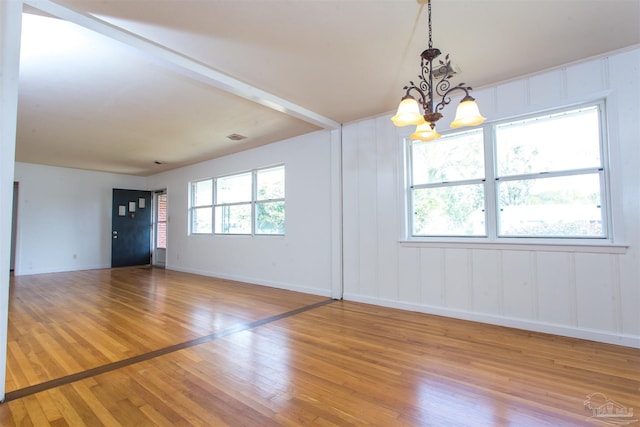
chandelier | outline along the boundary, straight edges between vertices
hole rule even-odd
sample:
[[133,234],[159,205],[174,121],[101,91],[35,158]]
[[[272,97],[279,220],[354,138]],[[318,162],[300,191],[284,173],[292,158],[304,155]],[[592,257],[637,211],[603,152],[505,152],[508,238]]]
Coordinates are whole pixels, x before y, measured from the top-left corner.
[[[457,108],[455,120],[450,124],[451,128],[479,125],[486,120],[480,113],[474,98],[469,95],[471,88],[462,83],[452,87],[449,80],[452,76],[449,55],[447,54],[444,60],[439,60],[434,70],[434,61],[442,52],[438,49],[433,47],[432,38],[431,7],[431,0],[426,0],[428,14],[428,47],[421,55],[421,73],[418,77],[419,81],[417,85],[412,81],[403,88],[406,92],[399,105],[396,115],[391,118],[395,126],[401,127],[411,125],[416,125],[416,131],[410,135],[411,140],[431,141],[442,136],[435,130],[436,122],[442,117],[441,110],[451,102],[450,94],[455,91],[461,91],[465,94]],[[425,0],[417,0],[419,4],[424,4]],[[435,104],[437,100],[433,97],[439,97],[439,102]],[[418,98],[412,96],[412,91]]]

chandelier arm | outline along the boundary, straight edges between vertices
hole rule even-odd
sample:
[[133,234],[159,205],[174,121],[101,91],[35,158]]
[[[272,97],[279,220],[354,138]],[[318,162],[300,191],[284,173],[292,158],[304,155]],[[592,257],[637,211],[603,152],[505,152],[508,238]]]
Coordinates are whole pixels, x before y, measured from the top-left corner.
[[441,96],[441,100],[435,107],[434,111],[441,111],[447,105],[451,102],[451,98],[449,95],[453,92],[457,90],[461,90],[465,93],[465,97],[469,97],[469,91],[473,89],[470,87],[465,87],[463,82],[458,85],[445,91]]
[[425,100],[429,98],[424,89],[416,85],[412,82],[410,82],[410,85],[402,88],[406,90],[405,97],[411,97],[411,91],[416,91],[420,96],[415,100],[421,105],[425,112],[428,112],[430,107],[430,103]]

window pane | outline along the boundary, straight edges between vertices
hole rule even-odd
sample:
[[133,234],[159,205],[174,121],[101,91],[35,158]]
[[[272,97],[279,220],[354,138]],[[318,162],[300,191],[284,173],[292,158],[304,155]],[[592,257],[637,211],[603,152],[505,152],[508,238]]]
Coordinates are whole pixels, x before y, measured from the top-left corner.
[[204,180],[202,181],[198,181],[193,183],[193,206],[201,206],[212,205],[212,180]]
[[467,185],[417,189],[413,190],[413,233],[417,236],[460,236],[464,235],[475,236],[485,236],[484,187],[481,183],[474,185]]
[[484,178],[484,159],[483,130],[480,129],[444,137],[430,142],[412,141],[412,185],[447,182],[463,180]]
[[256,203],[256,234],[285,234],[285,203],[281,201],[279,202]]
[[595,106],[588,108],[509,123],[496,126],[497,169],[499,176],[503,176],[555,171],[580,169],[601,166],[600,149],[599,109]]
[[215,211],[215,233],[226,234],[251,234],[251,204],[242,204],[240,205],[216,206]]
[[285,198],[285,171],[284,166],[275,168],[267,169],[257,171],[257,200],[280,199]]
[[216,180],[216,204],[234,203],[251,201],[252,197],[252,175],[250,172],[241,174],[218,178]]
[[499,233],[503,236],[561,237],[604,237],[602,218],[600,187],[600,177],[598,173],[574,176],[545,178],[528,180],[506,181],[499,183]]
[[158,194],[157,205],[158,212],[157,215],[157,220],[158,222],[162,222],[167,220],[167,195],[165,194],[160,194],[159,196]]
[[204,208],[192,208],[192,233],[212,233],[212,207],[206,207]]
[[157,224],[156,231],[156,247],[160,249],[166,249],[166,236],[167,228],[166,230],[167,223],[165,222],[161,222]]

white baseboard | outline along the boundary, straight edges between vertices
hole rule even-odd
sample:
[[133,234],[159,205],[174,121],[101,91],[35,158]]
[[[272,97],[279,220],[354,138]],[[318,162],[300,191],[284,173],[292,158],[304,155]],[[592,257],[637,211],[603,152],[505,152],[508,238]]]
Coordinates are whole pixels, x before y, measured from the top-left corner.
[[435,306],[425,305],[345,293],[344,298],[345,300],[429,314],[513,328],[593,341],[635,348],[640,348],[640,336],[616,333],[608,331],[596,330],[563,325],[551,324],[543,322],[499,316],[490,314],[464,311]]
[[256,278],[237,275],[232,275],[211,271],[181,267],[167,264],[164,269],[200,275],[210,277],[241,282],[280,289],[315,295],[329,297],[331,297],[331,289],[321,289],[305,287],[286,283],[261,280]]
[[104,269],[111,268],[111,264],[106,264],[104,265],[92,265],[72,266],[60,267],[48,269],[20,269],[16,268],[14,271],[14,276],[23,276],[40,274],[57,273],[78,271],[91,270]]

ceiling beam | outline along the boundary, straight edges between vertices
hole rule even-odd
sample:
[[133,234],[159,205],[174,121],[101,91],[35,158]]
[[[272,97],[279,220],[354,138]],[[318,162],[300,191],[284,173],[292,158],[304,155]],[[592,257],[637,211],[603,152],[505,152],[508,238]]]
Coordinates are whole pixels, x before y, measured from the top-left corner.
[[58,18],[68,21],[122,43],[127,46],[133,48],[148,59],[162,66],[221,90],[296,118],[324,129],[335,129],[340,127],[339,123],[312,111],[222,73],[204,64],[171,49],[99,19],[94,16],[72,10],[49,0],[24,0],[25,4]]

